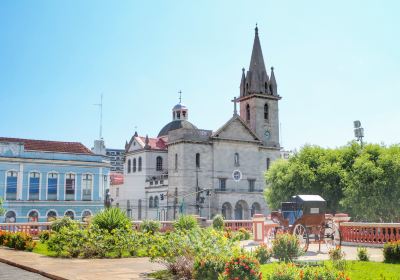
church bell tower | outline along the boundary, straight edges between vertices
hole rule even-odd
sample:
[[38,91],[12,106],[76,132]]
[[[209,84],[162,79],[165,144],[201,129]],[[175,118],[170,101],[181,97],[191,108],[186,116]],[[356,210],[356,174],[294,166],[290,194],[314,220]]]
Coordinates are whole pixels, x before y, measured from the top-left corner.
[[255,31],[255,35],[250,64],[247,73],[242,68],[242,75],[240,87],[240,96],[238,100],[240,104],[240,116],[250,127],[262,141],[265,147],[280,149],[279,136],[279,116],[278,103],[281,98],[277,92],[277,84],[275,78],[274,69],[272,66],[269,77],[265,67],[258,32],[258,27],[256,26]]

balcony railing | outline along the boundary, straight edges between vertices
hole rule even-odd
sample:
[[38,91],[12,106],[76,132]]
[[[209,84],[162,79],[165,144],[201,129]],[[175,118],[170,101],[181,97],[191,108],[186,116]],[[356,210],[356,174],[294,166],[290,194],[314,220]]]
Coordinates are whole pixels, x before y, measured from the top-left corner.
[[241,193],[245,192],[258,193],[262,193],[263,191],[263,189],[252,189],[248,188],[246,189],[230,188],[219,188],[214,190],[217,192],[224,192],[229,193],[234,192]]

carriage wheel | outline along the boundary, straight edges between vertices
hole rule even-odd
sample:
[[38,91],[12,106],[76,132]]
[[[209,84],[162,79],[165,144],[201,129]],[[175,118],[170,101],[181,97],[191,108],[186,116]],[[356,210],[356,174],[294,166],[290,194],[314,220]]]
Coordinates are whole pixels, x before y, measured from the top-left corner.
[[337,225],[332,220],[328,220],[321,228],[320,234],[321,240],[326,246],[328,250],[337,246],[341,246],[341,236],[340,231]]
[[304,225],[300,224],[296,224],[294,227],[293,231],[293,235],[295,235],[299,241],[300,245],[304,251],[305,252],[307,251],[309,244],[309,237],[307,229]]

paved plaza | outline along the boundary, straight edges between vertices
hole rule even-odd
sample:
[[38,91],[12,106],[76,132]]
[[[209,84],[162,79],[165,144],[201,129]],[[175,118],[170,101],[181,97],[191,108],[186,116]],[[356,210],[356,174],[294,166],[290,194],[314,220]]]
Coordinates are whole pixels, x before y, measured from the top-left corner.
[[[96,279],[114,279],[118,280],[143,279],[149,279],[146,274],[165,268],[159,264],[150,262],[148,258],[132,258],[110,259],[74,259],[52,258],[29,252],[11,250],[6,248],[0,248],[0,261],[15,264],[54,279],[62,280],[65,279],[83,280]],[[11,267],[0,262],[0,279],[49,279],[38,274],[25,271],[15,267]],[[329,258],[326,247],[322,246],[321,252],[318,252],[318,245],[312,243],[308,252],[298,260],[311,261],[328,260]],[[379,262],[383,261],[382,248],[368,248],[371,261],[375,261]],[[345,252],[347,260],[357,260],[357,247],[343,246],[342,249]],[[256,248],[256,244],[253,242],[241,243],[248,250],[252,250]]]

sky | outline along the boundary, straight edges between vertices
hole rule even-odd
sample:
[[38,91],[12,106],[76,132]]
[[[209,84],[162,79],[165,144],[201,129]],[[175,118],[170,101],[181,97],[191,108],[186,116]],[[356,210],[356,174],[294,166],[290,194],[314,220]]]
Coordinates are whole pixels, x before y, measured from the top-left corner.
[[178,91],[182,89],[182,101],[189,109],[189,120],[199,128],[216,130],[232,117],[233,109],[232,98],[238,96],[242,67],[248,68],[254,36],[254,26],[258,23],[260,39],[267,68],[274,66],[280,100],[281,143],[286,150],[298,149],[307,143],[328,147],[342,146],[354,139],[353,120],[360,120],[365,131],[365,142],[391,144],[400,143],[400,30],[400,1],[146,1],[26,1],[2,0],[0,6],[0,136],[11,137],[81,142],[90,148],[99,136],[99,107],[95,105],[103,93],[103,135],[107,148],[124,148],[125,141],[130,139],[136,130],[141,135],[157,136],[162,127],[172,119],[171,108],[180,101]]

